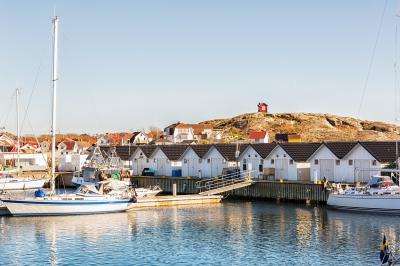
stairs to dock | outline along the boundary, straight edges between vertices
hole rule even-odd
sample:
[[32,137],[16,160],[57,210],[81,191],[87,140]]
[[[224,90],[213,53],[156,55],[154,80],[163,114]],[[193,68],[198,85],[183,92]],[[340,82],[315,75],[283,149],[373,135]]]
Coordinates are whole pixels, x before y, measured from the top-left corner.
[[212,178],[203,180],[196,182],[196,187],[199,191],[199,195],[214,195],[219,194],[252,185],[253,183],[250,172],[245,172],[243,173],[233,173]]

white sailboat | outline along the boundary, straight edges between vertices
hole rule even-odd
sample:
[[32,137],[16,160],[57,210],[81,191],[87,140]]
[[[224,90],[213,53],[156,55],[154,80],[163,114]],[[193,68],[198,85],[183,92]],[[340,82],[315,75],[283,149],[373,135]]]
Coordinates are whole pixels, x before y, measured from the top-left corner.
[[327,203],[328,206],[332,208],[351,211],[358,211],[378,213],[400,214],[400,188],[393,182],[389,176],[373,176],[365,187],[353,188],[343,191],[339,191],[330,194]]
[[[42,188],[47,180],[46,178],[37,179],[29,177],[19,177],[20,167],[20,132],[19,109],[19,90],[17,87],[16,91],[16,95],[17,127],[17,158],[16,167],[12,169],[4,170],[0,172],[1,175],[0,180],[0,191],[15,190],[33,189]],[[16,172],[17,176],[12,175]]]
[[82,186],[82,190],[77,193],[71,194],[55,194],[55,173],[56,119],[56,97],[58,77],[57,69],[58,63],[57,59],[58,53],[58,29],[59,17],[55,16],[52,20],[53,26],[53,70],[52,74],[53,94],[52,121],[52,147],[51,184],[51,192],[47,196],[44,191],[40,190],[35,192],[36,197],[20,199],[6,198],[1,199],[10,212],[14,216],[37,216],[60,215],[70,215],[120,212],[128,210],[131,205],[136,199],[131,193],[119,193],[115,196],[110,194],[106,195],[95,189],[86,189]]

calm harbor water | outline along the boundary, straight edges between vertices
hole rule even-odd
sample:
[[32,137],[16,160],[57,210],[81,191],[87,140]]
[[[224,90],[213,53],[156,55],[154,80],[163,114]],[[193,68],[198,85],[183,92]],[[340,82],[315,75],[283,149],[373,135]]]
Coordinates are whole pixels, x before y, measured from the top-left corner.
[[400,217],[350,213],[328,210],[324,207],[307,206],[302,204],[263,202],[244,202],[237,201],[207,206],[183,207],[171,207],[155,209],[144,209],[126,213],[83,216],[25,218],[0,217],[0,265],[183,265],[379,265],[379,249],[383,234],[386,233],[395,252],[399,255]]

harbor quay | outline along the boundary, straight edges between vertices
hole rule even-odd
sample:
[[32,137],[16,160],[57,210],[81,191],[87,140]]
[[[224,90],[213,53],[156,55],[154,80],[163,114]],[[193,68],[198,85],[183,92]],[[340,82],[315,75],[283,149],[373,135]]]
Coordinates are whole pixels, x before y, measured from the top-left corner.
[[[328,196],[328,192],[324,190],[322,185],[318,184],[302,182],[283,182],[275,181],[259,180],[257,181],[253,181],[251,185],[241,188],[231,190],[221,193],[226,198],[253,199],[271,199],[303,202],[326,203]],[[173,193],[173,187],[176,185],[177,194],[197,194],[200,192],[197,186],[199,179],[187,177],[159,177],[135,176],[130,178],[132,184],[139,187],[147,187],[158,186],[166,193]]]

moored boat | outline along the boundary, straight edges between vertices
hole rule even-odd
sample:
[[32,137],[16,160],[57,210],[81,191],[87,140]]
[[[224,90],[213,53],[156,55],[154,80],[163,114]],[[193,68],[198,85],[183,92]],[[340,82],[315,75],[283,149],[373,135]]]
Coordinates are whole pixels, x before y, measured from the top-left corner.
[[7,190],[18,190],[33,189],[42,188],[48,179],[44,178],[40,178],[40,179],[21,177],[16,177],[12,175],[8,175],[0,178],[0,191]]
[[400,188],[387,176],[373,176],[364,188],[350,189],[330,194],[327,203],[328,207],[344,210],[370,212],[379,213],[400,214]]
[[53,91],[52,122],[51,176],[50,183],[50,192],[47,196],[43,190],[39,190],[35,192],[35,197],[18,199],[11,196],[0,198],[13,216],[36,216],[92,214],[101,213],[120,212],[128,210],[130,206],[136,199],[130,191],[120,192],[116,195],[104,194],[102,188],[98,189],[87,186],[81,186],[78,192],[71,194],[55,194],[55,160],[56,138],[56,97],[58,77],[57,69],[58,67],[57,55],[58,47],[58,25],[59,19],[57,16],[52,19],[53,27],[53,66],[52,77]]

